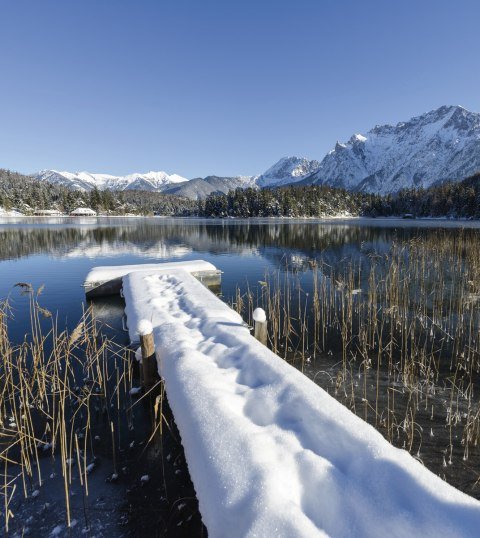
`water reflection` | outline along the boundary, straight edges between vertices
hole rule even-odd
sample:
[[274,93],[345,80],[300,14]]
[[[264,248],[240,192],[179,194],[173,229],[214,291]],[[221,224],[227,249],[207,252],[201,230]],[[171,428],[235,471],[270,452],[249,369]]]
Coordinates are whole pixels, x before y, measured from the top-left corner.
[[[299,269],[308,267],[308,261],[320,257],[332,261],[364,252],[387,252],[392,242],[407,240],[418,235],[433,233],[438,225],[412,224],[401,221],[356,221],[333,223],[299,222],[213,221],[190,219],[80,219],[74,221],[65,219],[44,219],[39,222],[26,219],[10,219],[7,226],[4,218],[0,223],[0,260],[14,259],[41,253],[60,258],[74,258],[78,257],[105,258],[128,255],[156,259],[166,259],[185,256],[193,252],[207,252],[211,254],[260,254],[279,264],[291,263]],[[456,234],[456,228],[451,228],[449,233]],[[476,234],[476,230],[472,228],[471,233]]]
[[[455,305],[455,295],[449,293],[458,266],[446,264],[439,282],[434,253],[441,257],[441,266],[448,249],[440,250],[439,245],[457,241],[462,223],[440,222],[410,222],[380,219],[344,222],[254,221],[179,219],[49,219],[34,220],[24,219],[0,221],[0,298],[10,295],[13,312],[11,328],[14,339],[21,340],[29,325],[28,299],[12,288],[15,281],[31,282],[35,288],[45,283],[41,304],[58,316],[58,325],[74,327],[81,315],[85,292],[81,286],[88,271],[95,265],[115,265],[202,258],[222,269],[222,293],[226,303],[237,300],[237,286],[241,297],[252,289],[252,302],[245,301],[245,311],[265,295],[265,273],[280,273],[279,282],[291,282],[288,306],[299,323],[306,308],[298,308],[297,302],[315,298],[312,275],[316,276],[325,297],[331,297],[333,315],[323,323],[321,316],[303,320],[307,343],[301,346],[302,360],[310,359],[312,339],[328,337],[327,347],[322,344],[322,354],[305,363],[317,381],[340,398],[344,393],[347,405],[356,405],[361,411],[365,402],[379,400],[376,386],[384,372],[377,369],[372,379],[367,359],[358,364],[352,357],[351,372],[341,368],[342,328],[337,326],[345,316],[337,315],[335,308],[352,305],[352,335],[357,330],[358,304],[365,299],[372,260],[381,258],[385,266],[390,266],[393,244],[415,244],[419,237],[426,239],[425,271],[430,273],[428,283],[422,287],[423,306],[413,311],[419,297],[416,289],[409,290],[404,302],[409,315],[420,310],[422,315],[418,322],[425,326],[425,318],[439,325],[430,332],[442,331],[443,315],[432,316],[430,311],[445,291],[449,304]],[[436,413],[435,437],[425,438],[432,429],[432,401],[441,409],[449,397],[443,384],[440,392],[429,393],[423,426],[426,435],[419,438],[422,447],[435,441],[438,458],[431,460],[432,469],[450,478],[467,470],[467,466],[444,469],[445,418],[440,411]],[[117,296],[94,303],[97,319],[109,325],[125,339],[126,335],[122,330],[123,303]],[[468,228],[463,233],[465,247],[457,253],[462,263],[478,266],[478,256],[470,255],[480,236],[480,224],[464,223]],[[380,419],[391,416],[389,393],[395,394],[396,410],[403,411],[397,375],[392,386],[388,371],[387,381],[381,387],[385,387],[387,414],[380,412]],[[379,312],[397,312],[399,303],[394,296]],[[464,298],[478,297],[478,290],[468,282]],[[345,277],[353,265],[354,287],[346,294],[348,281]],[[386,270],[380,268],[371,281],[376,289]],[[402,430],[401,412],[397,422],[387,423],[389,433],[393,424]],[[462,447],[458,444],[457,461],[462,462]],[[446,343],[426,349],[446,349]],[[396,325],[387,320],[385,330]],[[386,301],[380,293],[374,301]],[[286,354],[291,350],[286,344],[282,349]],[[402,342],[405,335],[390,342]],[[344,341],[355,343],[347,334]],[[409,353],[411,349],[406,344],[402,349]],[[394,289],[405,289],[398,282]],[[363,379],[358,365],[363,364]],[[476,322],[470,325],[478,333]],[[474,315],[479,311],[470,306]],[[459,429],[459,443],[463,435]]]
[[[22,319],[28,324],[25,301],[12,287],[18,281],[30,282],[35,288],[45,284],[42,300],[45,307],[57,314],[61,323],[74,324],[81,314],[84,294],[81,286],[88,271],[95,265],[116,265],[200,258],[211,262],[224,272],[222,279],[222,290],[225,300],[230,301],[234,297],[237,286],[244,287],[247,281],[254,284],[264,279],[266,271],[293,269],[301,274],[307,274],[316,260],[321,260],[337,272],[353,260],[363,265],[369,265],[371,254],[387,253],[392,243],[438,233],[438,223],[413,222],[379,219],[330,222],[277,220],[219,220],[152,218],[148,219],[128,218],[94,219],[0,219],[0,298],[10,297],[15,313],[19,335],[23,334]],[[460,224],[441,222],[445,234],[457,235]],[[470,228],[465,232],[477,237],[479,233],[479,223],[467,223]]]

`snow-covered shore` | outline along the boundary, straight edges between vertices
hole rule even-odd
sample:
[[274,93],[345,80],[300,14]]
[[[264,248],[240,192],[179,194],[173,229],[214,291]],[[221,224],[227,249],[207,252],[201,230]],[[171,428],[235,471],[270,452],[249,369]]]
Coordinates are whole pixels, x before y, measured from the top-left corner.
[[376,226],[384,222],[388,223],[400,221],[405,225],[412,226],[416,223],[448,223],[455,224],[478,223],[480,221],[469,218],[454,218],[445,216],[439,217],[418,217],[414,219],[406,219],[400,216],[389,216],[373,218],[374,217],[357,216],[346,213],[339,213],[335,215],[313,217],[309,216],[299,217],[278,216],[260,217],[207,217],[191,216],[145,215],[128,214],[122,215],[104,215],[100,214],[95,216],[81,217],[69,215],[48,216],[28,215],[21,213],[16,210],[7,211],[0,207],[0,218],[12,218],[36,220],[40,222],[51,221],[60,222],[64,219],[75,222],[87,219],[89,222],[93,222],[97,219],[162,219],[211,221],[212,220],[220,222],[256,222],[260,223],[281,222],[293,223],[300,222],[308,223],[337,221],[356,222],[368,222]]
[[314,383],[254,339],[240,317],[184,270],[142,271],[125,275],[123,285],[131,340],[136,341],[136,328],[141,318],[153,323],[159,371],[165,380],[169,402],[181,435],[191,476],[199,499],[201,514],[210,536],[369,536],[477,536],[480,525],[480,503],[450,486],[425,468],[405,451],[394,448],[374,429],[348,410]]
[[24,215],[16,210],[7,210],[0,206],[0,217],[19,217],[24,216]]

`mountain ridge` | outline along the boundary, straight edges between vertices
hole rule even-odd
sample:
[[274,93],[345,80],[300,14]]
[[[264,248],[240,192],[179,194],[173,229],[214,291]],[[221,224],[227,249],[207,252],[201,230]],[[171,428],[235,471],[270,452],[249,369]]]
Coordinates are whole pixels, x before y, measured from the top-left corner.
[[260,187],[275,187],[287,184],[292,184],[300,181],[316,170],[320,166],[320,162],[315,160],[311,160],[304,157],[291,156],[287,157],[283,157],[262,174],[256,178],[256,184]]
[[211,175],[204,178],[187,179],[176,174],[168,174],[162,171],[115,176],[107,174],[75,173],[45,170],[33,175],[35,179],[47,181],[76,189],[143,190],[175,194],[193,199],[201,199],[213,193],[225,193],[232,189],[249,187],[265,188],[293,185],[326,185],[356,191],[380,194],[391,194],[405,188],[418,187],[426,188],[447,181],[458,181],[480,171],[480,114],[472,112],[458,105],[446,105],[394,125],[387,124],[377,125],[364,134],[353,134],[347,142],[337,142],[321,161],[295,156],[283,157],[259,176],[238,176],[228,177]]
[[83,190],[87,191],[96,188],[103,190],[136,190],[157,191],[161,192],[166,188],[173,184],[183,183],[189,180],[177,174],[169,174],[163,171],[129,174],[124,176],[118,176],[107,174],[90,173],[85,171],[79,172],[58,171],[53,170],[43,170],[31,176],[35,179],[73,188],[79,190]]
[[194,178],[184,183],[170,186],[164,190],[164,194],[173,194],[197,200],[206,198],[209,194],[227,194],[230,190],[234,190],[238,188],[244,189],[250,187],[256,188],[255,176],[239,176],[229,177],[210,175],[203,178]]
[[322,160],[318,169],[302,180],[303,184],[321,184],[379,194],[395,193],[405,188],[418,187],[426,188],[447,181],[457,181],[474,174],[480,170],[480,114],[472,112],[458,105],[445,105],[434,110],[395,125],[377,125],[363,135],[354,135],[345,143],[338,142],[332,150]]

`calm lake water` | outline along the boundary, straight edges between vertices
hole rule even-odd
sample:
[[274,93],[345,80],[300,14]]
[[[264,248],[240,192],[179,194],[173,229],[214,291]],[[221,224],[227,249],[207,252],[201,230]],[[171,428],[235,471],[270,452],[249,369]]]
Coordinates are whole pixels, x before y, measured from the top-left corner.
[[[232,300],[237,284],[243,290],[247,281],[253,285],[264,279],[265,273],[278,269],[282,271],[287,265],[301,272],[310,272],[309,262],[320,257],[337,266],[360,254],[361,250],[387,251],[393,241],[431,234],[440,227],[449,229],[453,236],[461,226],[480,230],[479,222],[458,223],[450,221],[407,221],[399,219],[365,219],[345,221],[225,220],[152,218],[102,218],[68,219],[0,218],[0,298],[9,298],[16,322],[11,326],[12,336],[21,337],[28,321],[27,299],[14,285],[18,282],[27,282],[37,288],[44,284],[41,305],[58,314],[59,325],[73,326],[80,317],[85,299],[82,285],[89,270],[96,265],[115,265],[203,259],[212,263],[222,271],[222,294],[226,301]],[[108,301],[105,307],[105,315],[108,319]]]
[[[36,290],[42,285],[41,305],[56,315],[59,328],[76,326],[86,302],[82,285],[89,270],[94,266],[134,264],[201,259],[211,262],[222,271],[221,296],[228,304],[234,303],[238,289],[243,296],[250,289],[255,303],[268,274],[280,275],[279,282],[285,282],[285,275],[292,283],[292,300],[292,306],[301,293],[312,298],[312,276],[321,262],[320,283],[332,271],[328,290],[340,288],[332,296],[336,304],[347,296],[345,282],[337,282],[338,275],[347,274],[349,267],[368,267],[364,274],[368,277],[368,268],[374,259],[389,259],[394,244],[428,244],[428,249],[438,254],[437,243],[455,245],[460,235],[467,240],[456,255],[465,260],[461,266],[473,265],[478,273],[477,255],[468,256],[468,245],[477,245],[480,240],[480,222],[466,222],[389,219],[360,219],[327,221],[307,220],[224,220],[145,218],[32,219],[0,219],[0,298],[8,298],[13,316],[9,326],[12,338],[20,342],[29,325],[28,298],[15,283],[30,283]],[[469,494],[479,497],[480,458],[477,447],[465,458],[462,436],[480,426],[480,414],[474,415],[478,407],[478,372],[470,371],[468,377],[476,388],[467,399],[459,387],[452,392],[449,371],[432,381],[422,373],[414,387],[405,387],[402,380],[406,373],[398,360],[389,371],[375,368],[355,357],[355,350],[341,366],[341,334],[334,326],[321,353],[311,353],[312,318],[304,309],[309,327],[309,344],[302,349],[302,360],[294,364],[355,412],[377,427],[396,445],[407,448],[433,471]],[[112,325],[122,342],[127,343],[122,327],[123,304],[119,298],[106,298],[95,302],[95,310],[100,319]],[[436,268],[430,269],[425,295],[445,289],[450,294],[449,282],[453,282],[455,273],[441,258],[445,286],[436,284]],[[470,283],[466,276],[467,302],[472,330],[477,333],[479,291],[475,282]],[[443,321],[428,321],[429,312],[413,312],[416,304],[415,293],[410,303],[419,331],[434,337]],[[372,285],[361,277],[352,307],[366,300],[365,291]],[[288,344],[278,353],[288,356]],[[441,333],[434,344],[441,343],[444,339]],[[427,332],[423,323],[431,323]],[[458,419],[452,425],[453,412]],[[465,426],[472,417],[471,427]]]

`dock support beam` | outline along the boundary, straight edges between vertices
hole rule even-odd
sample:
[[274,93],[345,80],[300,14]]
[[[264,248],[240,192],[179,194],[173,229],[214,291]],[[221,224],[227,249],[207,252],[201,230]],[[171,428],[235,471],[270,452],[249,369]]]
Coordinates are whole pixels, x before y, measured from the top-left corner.
[[153,327],[150,321],[144,319],[139,322],[137,329],[139,333],[142,359],[143,385],[146,392],[151,389],[155,383],[157,375],[157,362],[155,352],[155,347],[153,335]]
[[266,315],[265,311],[261,308],[256,308],[253,313],[254,327],[254,335],[256,339],[266,346],[268,339],[267,322]]

